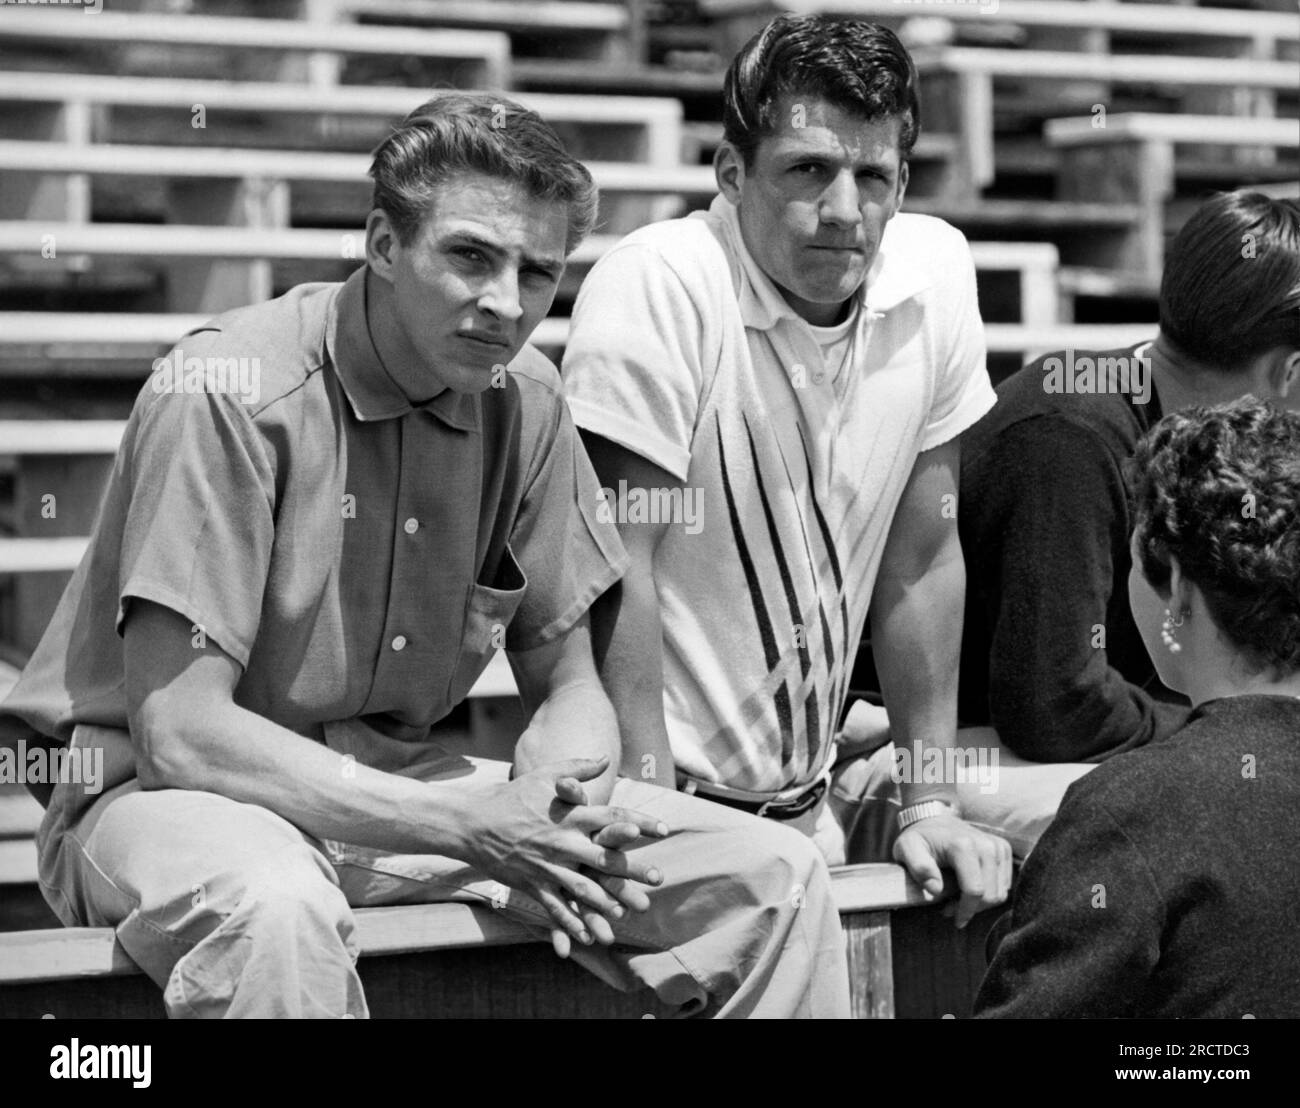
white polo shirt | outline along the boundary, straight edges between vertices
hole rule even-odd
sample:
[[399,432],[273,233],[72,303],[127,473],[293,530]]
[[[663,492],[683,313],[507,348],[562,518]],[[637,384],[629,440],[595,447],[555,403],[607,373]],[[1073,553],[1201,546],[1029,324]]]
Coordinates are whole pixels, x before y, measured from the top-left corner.
[[792,310],[744,248],[734,206],[720,195],[706,212],[642,228],[623,239],[593,269],[579,293],[563,367],[565,390],[575,423],[652,461],[685,483],[684,510],[664,535],[653,562],[663,624],[665,711],[671,745],[680,770],[694,779],[771,793],[815,780],[833,754],[833,739],[889,527],[917,455],[959,435],[993,405],[970,251],[961,232],[936,218],[900,213],[888,224],[848,328],[812,328]]

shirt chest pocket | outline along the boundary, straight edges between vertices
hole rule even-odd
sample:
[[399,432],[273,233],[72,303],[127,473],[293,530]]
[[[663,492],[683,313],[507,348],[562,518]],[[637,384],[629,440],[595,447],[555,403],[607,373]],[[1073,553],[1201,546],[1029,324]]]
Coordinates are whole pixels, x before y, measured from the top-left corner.
[[448,704],[453,706],[463,700],[497,651],[505,647],[507,629],[526,593],[527,581],[508,544],[491,584],[476,583],[469,593],[459,654],[448,692]]

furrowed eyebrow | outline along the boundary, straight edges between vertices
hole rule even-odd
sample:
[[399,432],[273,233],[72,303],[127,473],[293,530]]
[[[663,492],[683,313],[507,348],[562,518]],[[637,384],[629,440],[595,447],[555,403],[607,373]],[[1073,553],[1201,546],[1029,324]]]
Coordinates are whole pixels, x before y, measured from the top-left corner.
[[[839,159],[828,154],[808,152],[791,152],[779,155],[779,163],[784,169],[803,164],[813,164],[825,166],[837,164]],[[883,173],[891,172],[895,167],[889,160],[868,159],[854,164],[855,171],[871,170]]]
[[[505,253],[498,244],[472,232],[466,231],[457,231],[449,234],[443,241],[443,246],[468,245],[477,248],[494,257],[500,257]],[[524,264],[544,271],[552,278],[556,278],[563,269],[564,261],[525,254],[523,258]]]
[[524,255],[525,264],[545,272],[552,279],[557,278],[563,269],[563,261],[529,255]]
[[499,245],[483,237],[468,231],[455,231],[447,235],[442,241],[443,246],[467,245],[477,248],[495,256],[500,256],[503,252]]

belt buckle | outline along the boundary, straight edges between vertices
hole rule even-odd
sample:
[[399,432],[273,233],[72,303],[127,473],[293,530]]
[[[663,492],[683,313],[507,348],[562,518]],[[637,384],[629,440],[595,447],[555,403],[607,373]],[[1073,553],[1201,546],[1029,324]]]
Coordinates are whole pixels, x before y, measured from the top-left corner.
[[795,819],[812,809],[821,799],[827,787],[826,779],[822,777],[817,780],[803,793],[789,801],[783,802],[769,801],[760,806],[756,814],[781,821]]

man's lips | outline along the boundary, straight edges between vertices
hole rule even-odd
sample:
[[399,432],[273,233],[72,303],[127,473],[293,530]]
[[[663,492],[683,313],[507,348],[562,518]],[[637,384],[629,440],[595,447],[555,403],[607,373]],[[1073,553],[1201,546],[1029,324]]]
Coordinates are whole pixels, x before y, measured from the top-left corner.
[[464,339],[483,345],[505,348],[509,347],[510,343],[506,338],[499,336],[495,336],[469,332],[459,332],[459,336]]

